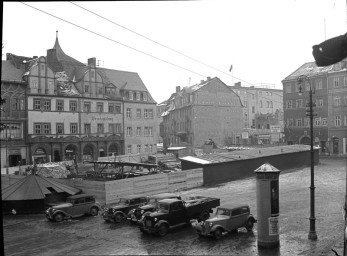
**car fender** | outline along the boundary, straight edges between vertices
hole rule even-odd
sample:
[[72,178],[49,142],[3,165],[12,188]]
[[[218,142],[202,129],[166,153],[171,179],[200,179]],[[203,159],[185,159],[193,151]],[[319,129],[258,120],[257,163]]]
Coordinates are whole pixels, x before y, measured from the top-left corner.
[[159,220],[155,225],[154,227],[156,228],[160,228],[158,227],[162,224],[165,224],[169,226],[167,227],[170,227],[169,223],[165,220]]
[[64,217],[72,217],[72,215],[65,212],[66,211],[59,210],[55,210],[57,211],[54,211],[53,215],[52,213],[53,218],[56,214],[60,213],[64,215]]
[[257,221],[253,216],[249,216],[246,221],[247,224],[248,220],[252,220],[255,224]]
[[90,209],[94,207],[97,207],[100,212],[102,209],[101,205],[99,204],[95,204],[91,206]]
[[112,215],[115,216],[118,214],[120,214],[124,217],[127,217],[125,213],[121,211],[117,211]]
[[214,225],[210,230],[211,233],[215,231],[219,228],[221,228],[224,232],[225,230],[225,228],[223,226],[219,225]]

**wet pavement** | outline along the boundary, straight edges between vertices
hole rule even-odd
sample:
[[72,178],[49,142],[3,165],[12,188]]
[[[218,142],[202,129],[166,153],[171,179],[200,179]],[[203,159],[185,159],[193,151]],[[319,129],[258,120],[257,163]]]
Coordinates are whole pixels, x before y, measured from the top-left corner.
[[[244,229],[239,229],[238,233],[228,234],[218,241],[208,238],[198,237],[193,228],[188,226],[171,231],[167,236],[163,237],[142,234],[137,227],[126,223],[117,224],[104,222],[101,216],[92,217],[88,216],[60,223],[50,222],[43,215],[15,216],[3,216],[4,249],[5,255],[258,255],[262,256],[273,255],[336,255],[331,249],[335,249],[342,256],[343,246],[343,209],[345,193],[346,175],[346,163],[344,159],[321,159],[321,164],[315,167],[315,176],[316,228],[318,237],[318,241],[312,241],[307,238],[309,229],[310,201],[309,189],[310,183],[310,167],[289,171],[281,172],[279,185],[280,193],[280,247],[276,249],[261,249],[257,247],[257,225],[252,232],[248,232]],[[252,213],[256,216],[256,187],[255,178],[251,178],[208,187],[202,187],[180,192],[183,198],[188,196],[199,195],[221,198],[221,204],[236,204],[245,203],[250,205]]]

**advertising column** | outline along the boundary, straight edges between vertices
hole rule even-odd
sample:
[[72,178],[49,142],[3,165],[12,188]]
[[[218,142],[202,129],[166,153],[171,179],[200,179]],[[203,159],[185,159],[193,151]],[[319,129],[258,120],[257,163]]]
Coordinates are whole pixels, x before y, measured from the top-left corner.
[[261,166],[255,170],[256,176],[256,181],[257,215],[257,219],[258,235],[257,242],[258,246],[268,248],[274,248],[280,246],[279,235],[279,176],[280,172],[278,169],[267,163]]

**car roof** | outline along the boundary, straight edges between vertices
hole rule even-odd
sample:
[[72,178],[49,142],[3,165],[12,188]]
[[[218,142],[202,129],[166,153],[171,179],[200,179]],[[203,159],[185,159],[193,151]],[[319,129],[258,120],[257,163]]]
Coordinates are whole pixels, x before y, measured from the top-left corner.
[[173,198],[169,198],[171,199],[164,199],[159,201],[160,203],[164,203],[171,204],[171,203],[181,201],[181,200]]
[[74,199],[78,198],[91,197],[95,197],[93,195],[87,194],[79,194],[77,195],[70,196],[68,197]]
[[143,198],[146,198],[146,196],[142,195],[131,194],[129,195],[122,196],[119,198],[128,199]]
[[179,195],[172,193],[159,193],[161,194],[156,194],[148,197],[151,198],[156,198],[160,199],[161,198],[165,199],[171,197],[178,197]]
[[232,210],[246,207],[249,208],[250,208],[249,205],[244,204],[242,205],[226,205],[217,207],[217,209],[223,209]]

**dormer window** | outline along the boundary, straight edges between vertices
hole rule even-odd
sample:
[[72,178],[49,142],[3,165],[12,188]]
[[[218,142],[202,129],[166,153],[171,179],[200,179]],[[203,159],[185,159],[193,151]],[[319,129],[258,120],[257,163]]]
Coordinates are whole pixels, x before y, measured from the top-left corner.
[[139,101],[141,100],[141,93],[140,92],[136,92],[136,100]]
[[143,92],[143,101],[147,101],[148,100],[147,97],[147,93],[145,92]]
[[129,96],[129,100],[133,100],[133,92],[131,91],[128,92]]

